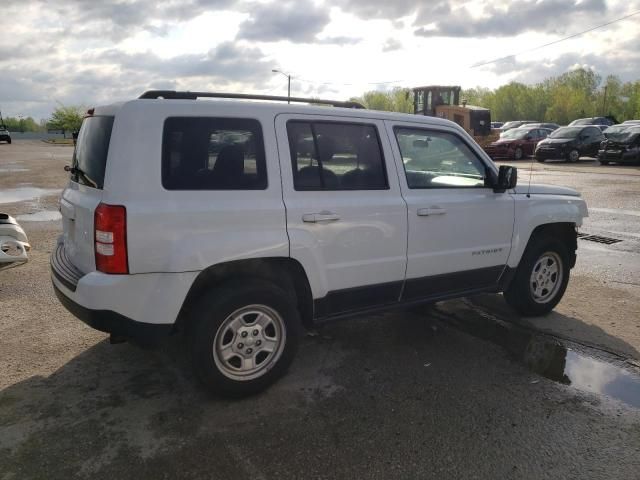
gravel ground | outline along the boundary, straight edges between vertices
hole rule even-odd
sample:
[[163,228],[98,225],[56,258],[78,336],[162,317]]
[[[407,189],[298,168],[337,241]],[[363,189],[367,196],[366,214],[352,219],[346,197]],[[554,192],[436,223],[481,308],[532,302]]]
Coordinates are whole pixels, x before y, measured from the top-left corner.
[[[600,478],[637,479],[640,468],[640,410],[606,395],[591,393],[573,384],[559,383],[532,372],[507,334],[491,337],[496,324],[545,333],[554,341],[623,367],[630,376],[638,372],[630,363],[640,358],[639,228],[640,168],[596,165],[592,160],[575,165],[557,164],[534,165],[534,180],[573,186],[582,191],[593,211],[583,231],[624,239],[618,244],[606,247],[580,240],[579,260],[565,297],[552,316],[524,321],[504,306],[500,296],[487,295],[439,304],[435,310],[401,311],[364,317],[323,326],[312,336],[306,336],[289,375],[262,395],[235,402],[207,396],[193,381],[180,337],[168,340],[155,350],[144,350],[129,344],[110,345],[106,335],[88,328],[65,311],[54,297],[49,278],[48,256],[60,230],[59,222],[22,221],[33,247],[29,264],[0,274],[0,479],[63,478],[409,478]],[[57,208],[57,194],[67,181],[62,166],[69,161],[72,149],[25,141],[0,147],[0,209],[16,216]],[[19,187],[43,189],[40,197],[2,204]],[[482,326],[482,332],[460,326],[460,321]]]

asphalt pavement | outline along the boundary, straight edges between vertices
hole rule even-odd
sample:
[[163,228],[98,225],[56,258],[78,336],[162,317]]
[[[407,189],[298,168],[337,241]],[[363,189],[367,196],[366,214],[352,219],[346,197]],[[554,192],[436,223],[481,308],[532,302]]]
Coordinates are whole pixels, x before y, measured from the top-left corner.
[[[500,295],[487,295],[441,303],[429,308],[364,316],[322,326],[306,334],[289,374],[262,395],[234,402],[204,394],[191,375],[181,338],[169,339],[153,351],[126,344],[110,345],[106,335],[89,328],[71,316],[55,299],[49,280],[48,257],[61,228],[56,216],[57,198],[67,179],[62,167],[69,161],[72,149],[28,141],[0,146],[0,210],[19,217],[33,245],[29,264],[0,274],[0,479],[145,478],[223,479],[321,478],[556,479],[639,479],[640,467],[640,167],[600,166],[591,159],[578,163],[518,164],[520,183],[527,180],[527,169],[532,167],[534,181],[570,186],[581,190],[590,207],[590,216],[581,229],[577,264],[565,297],[554,313],[544,318],[522,319],[505,306]],[[602,243],[587,236],[617,239],[615,244]]]

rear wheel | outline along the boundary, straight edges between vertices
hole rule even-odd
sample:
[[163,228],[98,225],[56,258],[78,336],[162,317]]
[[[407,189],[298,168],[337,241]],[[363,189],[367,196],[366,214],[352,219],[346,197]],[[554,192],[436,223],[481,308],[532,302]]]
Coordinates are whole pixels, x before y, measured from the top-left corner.
[[247,283],[235,283],[220,288],[211,296],[204,296],[191,309],[191,326],[189,338],[194,369],[199,380],[209,391],[228,396],[244,396],[262,391],[283,375],[292,361],[297,349],[300,322],[295,303],[290,295],[282,289],[266,281],[254,281]]
[[609,165],[610,162],[605,160],[601,160],[598,162],[602,165]]
[[565,292],[568,282],[570,273],[569,262],[569,254],[566,246],[559,240],[547,235],[541,235],[532,238],[520,262],[513,280],[504,294],[506,301],[521,314],[527,316],[542,315],[548,313],[558,304]]

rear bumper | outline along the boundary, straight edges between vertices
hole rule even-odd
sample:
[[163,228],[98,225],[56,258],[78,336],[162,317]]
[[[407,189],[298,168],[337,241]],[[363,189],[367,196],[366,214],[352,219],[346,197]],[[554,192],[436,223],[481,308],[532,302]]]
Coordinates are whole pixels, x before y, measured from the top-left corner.
[[57,293],[69,300],[62,302],[68,309],[86,323],[99,330],[121,334],[121,326],[133,322],[127,330],[144,331],[143,326],[148,324],[150,329],[171,330],[177,319],[185,299],[193,283],[199,272],[160,272],[139,274],[111,275],[95,271],[84,273],[77,269],[65,254],[63,244],[59,243],[51,256],[52,281]]
[[174,325],[168,324],[153,324],[138,322],[116,312],[107,310],[95,310],[87,308],[75,302],[59,289],[54,282],[53,286],[56,295],[65,308],[84,323],[97,330],[115,335],[133,339],[140,342],[147,343],[156,341],[163,337],[168,336],[172,331]]

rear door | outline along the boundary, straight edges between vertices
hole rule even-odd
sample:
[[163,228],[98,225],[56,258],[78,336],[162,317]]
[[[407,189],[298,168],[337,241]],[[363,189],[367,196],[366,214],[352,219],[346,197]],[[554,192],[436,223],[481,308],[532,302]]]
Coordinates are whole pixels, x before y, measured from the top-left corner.
[[400,194],[396,169],[384,130],[384,123],[379,120],[310,115],[277,115],[276,126],[281,165],[283,194],[287,215],[287,230],[290,241],[290,255],[301,263],[309,275],[317,317],[324,317],[376,305],[391,304],[399,300],[406,267],[407,218],[405,203]]
[[71,178],[68,186],[63,192],[60,204],[64,230],[63,237],[66,257],[80,270],[85,273],[95,270],[94,235],[94,212],[102,198],[104,179],[109,146],[114,120],[114,116],[108,115],[94,115],[84,118],[79,134],[73,156]]

